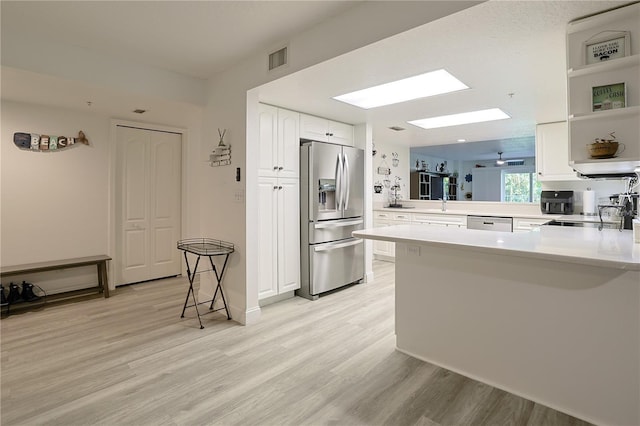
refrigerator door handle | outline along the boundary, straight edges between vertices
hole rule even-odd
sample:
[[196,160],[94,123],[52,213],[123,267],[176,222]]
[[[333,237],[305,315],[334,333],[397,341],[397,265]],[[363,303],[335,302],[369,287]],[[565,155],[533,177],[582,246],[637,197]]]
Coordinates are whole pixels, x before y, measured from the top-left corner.
[[347,156],[345,153],[343,156],[344,168],[345,184],[346,190],[344,195],[343,208],[345,210],[349,209],[348,208],[350,193],[351,178],[350,177],[350,169]]
[[342,168],[341,153],[339,152],[337,156],[336,168],[335,172],[336,184],[335,197],[336,201],[336,208],[338,211],[342,210],[342,188],[343,184],[342,180],[343,178]]
[[347,242],[339,243],[323,244],[314,248],[314,252],[328,251],[347,247],[352,246],[359,244],[363,242],[363,240],[359,239],[355,239]]
[[314,227],[316,229],[328,229],[342,227],[351,226],[356,225],[363,224],[363,220],[361,219],[355,219],[357,220],[342,221],[344,222],[321,223],[315,224]]

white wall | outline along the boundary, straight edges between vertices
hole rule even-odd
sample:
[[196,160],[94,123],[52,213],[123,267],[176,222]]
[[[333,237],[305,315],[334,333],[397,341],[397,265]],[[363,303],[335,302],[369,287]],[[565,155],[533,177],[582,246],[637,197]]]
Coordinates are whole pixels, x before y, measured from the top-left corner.
[[[205,135],[217,135],[217,128],[226,128],[232,151],[232,166],[204,172],[203,176],[202,221],[201,225],[203,235],[226,239],[236,244],[236,252],[232,255],[225,283],[225,289],[234,319],[246,324],[258,321],[260,313],[257,295],[257,263],[258,255],[254,242],[258,231],[257,186],[257,115],[254,110],[260,98],[260,85],[329,59],[338,55],[440,17],[471,3],[434,2],[429,4],[421,2],[403,2],[401,6],[393,2],[368,2],[357,6],[294,37],[288,42],[290,63],[285,67],[269,72],[266,67],[269,49],[264,49],[230,69],[211,78],[208,88],[203,131]],[[242,169],[243,181],[237,184],[233,181],[236,166]],[[204,277],[202,286],[211,288],[213,279]],[[244,190],[244,200],[238,202],[235,196],[236,192]],[[211,144],[205,140],[202,146],[202,154],[207,153]]]
[[50,42],[34,41],[27,37],[22,37],[18,40],[13,40],[11,36],[3,33],[2,48],[2,65],[58,77],[65,79],[118,90],[128,93],[166,99],[204,106],[205,80],[181,75],[168,71],[109,56],[103,53],[93,52],[83,47],[66,45]]
[[472,201],[501,201],[502,185],[502,168],[492,167],[474,169],[473,175],[473,184]]
[[542,190],[569,190],[574,191],[574,213],[578,213],[582,212],[582,192],[589,188],[595,192],[596,200],[596,204],[609,204],[608,196],[614,194],[619,194],[625,190],[625,185],[623,180],[619,179],[612,179],[608,180],[602,179],[586,179],[588,180],[565,181],[542,182]]
[[[111,163],[110,134],[111,118],[109,114],[49,107],[3,100],[0,158],[1,171],[0,240],[0,253],[2,266],[104,254],[116,256],[110,244],[110,221]],[[51,293],[98,285],[94,267],[12,278],[16,280],[27,278]],[[83,130],[90,142],[89,146],[79,145],[51,152],[36,152],[18,149],[12,142],[15,131],[60,136],[77,136],[78,130]],[[194,235],[194,224],[198,225],[197,190],[195,170],[186,170],[185,177],[184,235]],[[192,117],[172,124],[188,129],[189,142],[199,147],[201,115],[197,114]],[[199,150],[187,148],[187,162],[192,162]],[[110,273],[110,288],[116,285]]]
[[[174,101],[206,105],[203,117],[198,117],[198,126],[191,123],[160,123],[167,125],[181,125],[189,130],[188,177],[189,193],[186,198],[189,208],[197,210],[199,214],[189,214],[189,222],[196,222],[195,229],[186,229],[185,236],[207,236],[227,239],[236,244],[237,251],[232,255],[225,280],[225,287],[234,317],[241,322],[251,322],[250,315],[259,316],[255,262],[257,258],[252,239],[257,229],[257,208],[255,197],[257,183],[255,154],[258,140],[248,129],[256,125],[256,116],[251,109],[259,101],[259,92],[247,94],[249,90],[286,75],[473,5],[478,2],[386,2],[364,2],[288,40],[290,64],[270,73],[266,69],[266,55],[271,51],[267,47],[227,71],[211,77],[205,88],[201,81],[102,55],[80,48],[43,43],[36,44],[23,40],[3,40],[3,65],[106,88],[112,88],[125,94],[150,95]],[[107,139],[109,117],[121,118],[113,114],[79,120],[84,115],[73,112],[62,112],[54,106],[37,113],[38,107],[33,106],[34,111],[23,115],[25,123],[19,121],[19,114],[14,114],[16,125],[6,127],[10,134],[14,128],[30,125],[24,130],[54,133],[58,127],[45,125],[49,121],[38,121],[39,116],[64,117],[59,127],[72,126],[74,132],[79,124],[86,128],[89,138],[104,143]],[[87,194],[100,199],[93,207],[101,211],[100,222],[95,224],[98,237],[91,235],[94,226],[83,224],[96,247],[76,244],[73,249],[84,254],[93,249],[105,250],[105,194]],[[210,151],[217,142],[217,128],[227,128],[226,142],[232,146],[232,166],[210,168],[207,161]],[[107,175],[105,164],[100,161],[92,171],[100,175],[99,182],[86,181],[86,187],[95,185],[105,191]],[[8,250],[34,232],[21,225],[22,232],[12,233]],[[47,204],[38,206],[54,210],[63,207],[52,194]],[[15,194],[21,182],[18,177],[10,176],[8,188]],[[48,248],[56,244],[46,232],[35,244],[44,239]],[[242,169],[242,181],[238,184],[234,180],[236,166]],[[6,227],[4,219],[5,198],[3,181],[3,231]],[[10,210],[10,222],[17,219],[18,213]],[[5,140],[5,120],[3,115],[3,136]],[[50,253],[50,249],[44,248],[40,251]],[[128,101],[124,95],[122,105]],[[3,168],[2,177],[8,175]],[[12,263],[3,259],[2,264]]]
[[[410,161],[409,148],[406,146],[383,141],[375,141],[376,154],[373,158],[373,168],[372,172],[373,180],[373,184],[379,183],[383,184],[383,189],[381,194],[373,193],[373,200],[376,205],[379,203],[388,204],[391,200],[392,193],[391,188],[395,183],[398,177],[401,189],[398,193],[400,200],[409,200],[410,182]],[[387,176],[378,174],[378,167],[388,167],[391,171],[391,175]],[[397,167],[393,165],[393,153],[397,153],[398,163]],[[388,178],[390,184],[388,189],[384,184],[384,182]],[[373,192],[372,186],[365,189]],[[385,159],[382,158],[386,155]]]
[[[107,231],[106,226],[108,207],[108,155],[109,133],[108,117],[3,101],[2,106],[2,148],[1,152],[2,180],[2,252],[3,264],[44,261],[59,258],[103,254],[107,253]],[[69,148],[48,152],[39,152],[18,149],[12,142],[14,132],[21,132],[76,137],[79,130],[83,130],[90,142],[89,146],[78,144]]]
[[[3,265],[9,265],[102,254],[108,254],[108,230],[107,226],[108,202],[108,152],[109,136],[108,117],[90,114],[3,101],[2,106],[1,190],[2,194],[1,213],[1,253]],[[76,137],[79,130],[83,130],[90,142],[89,146],[79,145],[51,152],[34,152],[20,149],[13,144],[13,133],[20,132]],[[83,283],[71,282],[71,288]]]

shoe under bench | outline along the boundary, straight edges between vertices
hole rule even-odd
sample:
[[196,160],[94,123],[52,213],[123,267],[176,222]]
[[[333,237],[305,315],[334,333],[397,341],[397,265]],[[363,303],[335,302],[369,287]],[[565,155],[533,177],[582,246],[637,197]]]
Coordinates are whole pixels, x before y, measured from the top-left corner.
[[107,272],[107,261],[113,260],[110,256],[104,255],[91,256],[67,259],[8,266],[0,266],[0,278],[7,276],[11,276],[50,271],[82,267],[96,265],[96,269],[98,278],[98,284],[97,288],[99,292],[103,294],[105,298],[109,298],[109,292]]

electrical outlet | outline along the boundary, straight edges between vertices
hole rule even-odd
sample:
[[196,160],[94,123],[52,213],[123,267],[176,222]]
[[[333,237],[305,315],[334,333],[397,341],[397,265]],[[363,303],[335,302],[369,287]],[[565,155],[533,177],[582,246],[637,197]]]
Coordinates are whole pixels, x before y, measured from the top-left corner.
[[237,203],[243,203],[244,201],[244,191],[241,189],[234,191],[234,201]]
[[414,245],[407,245],[406,247],[407,255],[409,256],[420,257],[420,246]]

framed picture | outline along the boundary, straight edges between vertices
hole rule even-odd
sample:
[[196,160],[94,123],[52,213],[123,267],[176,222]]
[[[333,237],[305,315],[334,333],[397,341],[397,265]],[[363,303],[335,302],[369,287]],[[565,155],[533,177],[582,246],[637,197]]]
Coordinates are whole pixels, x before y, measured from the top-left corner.
[[622,108],[626,108],[626,84],[622,82],[608,85],[598,86],[592,87],[592,112],[607,110]]
[[583,42],[584,48],[584,61],[585,65],[603,62],[609,60],[623,57],[630,55],[630,32],[626,31],[604,31]]

